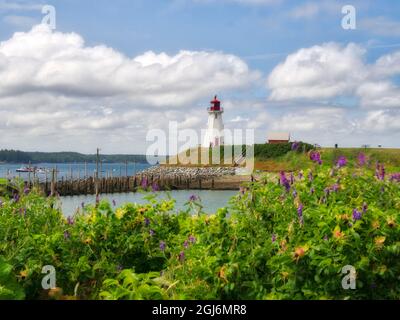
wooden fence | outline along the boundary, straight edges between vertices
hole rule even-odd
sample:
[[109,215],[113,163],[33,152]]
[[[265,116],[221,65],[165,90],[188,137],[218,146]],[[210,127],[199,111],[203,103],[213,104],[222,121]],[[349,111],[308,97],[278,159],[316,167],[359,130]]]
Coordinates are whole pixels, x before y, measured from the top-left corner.
[[188,190],[192,189],[201,190],[236,190],[240,187],[241,183],[249,181],[249,177],[243,177],[240,179],[235,179],[234,176],[228,177],[208,177],[186,176],[164,176],[142,175],[128,177],[119,177],[97,178],[93,177],[82,179],[65,179],[40,182],[28,182],[30,187],[37,186],[47,195],[56,194],[63,196],[88,195],[136,192],[140,188],[164,191],[165,190]]

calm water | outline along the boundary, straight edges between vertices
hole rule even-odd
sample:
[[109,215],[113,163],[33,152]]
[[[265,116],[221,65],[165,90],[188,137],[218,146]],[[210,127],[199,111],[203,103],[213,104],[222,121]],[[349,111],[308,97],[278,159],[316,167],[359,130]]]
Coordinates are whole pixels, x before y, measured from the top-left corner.
[[[206,213],[215,213],[217,209],[227,206],[229,200],[239,192],[235,191],[219,191],[197,190],[185,190],[181,191],[172,191],[168,193],[176,200],[175,210],[183,209],[191,196],[195,195],[199,197]],[[72,215],[77,209],[81,207],[82,203],[89,204],[95,204],[95,196],[74,196],[72,197],[61,197],[61,205],[63,212],[66,216]],[[113,194],[100,196],[103,199],[107,199],[111,202],[115,199],[117,207],[127,203],[136,203],[143,204],[149,202],[143,198],[147,195],[143,193],[124,193],[122,194]],[[166,199],[168,192],[157,192],[158,199]]]
[[[94,176],[96,169],[96,163],[88,163],[85,167],[85,163],[63,163],[57,164],[41,163],[33,165],[39,168],[45,168],[51,171],[52,169],[56,168],[58,172],[56,177],[59,179],[63,178],[65,179],[73,177],[75,179],[79,177],[82,178],[86,176]],[[126,170],[129,177],[137,173],[150,167],[150,164],[138,163],[128,163],[127,168],[125,163],[102,163],[100,170],[100,177],[113,176],[115,177],[120,176],[126,176]],[[33,178],[33,174],[23,173],[17,173],[16,170],[27,165],[15,164],[0,164],[0,178],[7,178],[20,177],[26,180]],[[38,175],[38,178],[43,182],[46,178],[46,174],[49,181],[51,178],[51,173],[47,174],[43,173]]]

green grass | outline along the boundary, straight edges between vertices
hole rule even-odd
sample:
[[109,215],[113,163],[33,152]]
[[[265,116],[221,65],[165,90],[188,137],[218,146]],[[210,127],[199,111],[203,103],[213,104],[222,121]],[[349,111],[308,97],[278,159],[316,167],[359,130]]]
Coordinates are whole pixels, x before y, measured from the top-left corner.
[[[376,162],[384,163],[388,172],[400,172],[400,149],[372,149],[350,148],[340,148],[336,149],[332,148],[324,148],[320,150],[323,162],[323,166],[327,166],[329,167],[336,164],[337,160],[340,156],[344,156],[347,158],[349,167],[357,167],[358,157],[359,153],[363,153],[367,156],[368,165],[371,169],[375,167]],[[285,155],[271,159],[256,158],[255,167],[256,170],[269,171],[293,171],[304,170],[313,166],[308,154],[292,152],[290,152]]]

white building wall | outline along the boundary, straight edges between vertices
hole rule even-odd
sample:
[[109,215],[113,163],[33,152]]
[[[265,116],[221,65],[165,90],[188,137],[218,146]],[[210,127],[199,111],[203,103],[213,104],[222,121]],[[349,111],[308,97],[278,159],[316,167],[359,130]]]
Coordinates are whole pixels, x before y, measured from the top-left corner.
[[224,135],[223,137],[224,126],[222,116],[223,111],[210,111],[209,114],[207,131],[204,139],[203,146],[204,148],[208,148],[212,143],[212,146],[220,145],[224,145]]

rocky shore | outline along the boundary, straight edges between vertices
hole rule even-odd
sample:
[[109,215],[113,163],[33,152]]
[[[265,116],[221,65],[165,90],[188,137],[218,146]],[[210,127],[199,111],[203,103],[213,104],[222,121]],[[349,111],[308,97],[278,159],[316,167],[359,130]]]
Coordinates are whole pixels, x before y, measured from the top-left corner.
[[160,176],[167,178],[175,177],[178,176],[184,178],[196,177],[197,178],[209,178],[229,176],[235,176],[236,172],[235,168],[225,167],[176,167],[158,166],[154,166],[139,173],[139,175],[151,175],[155,177]]

